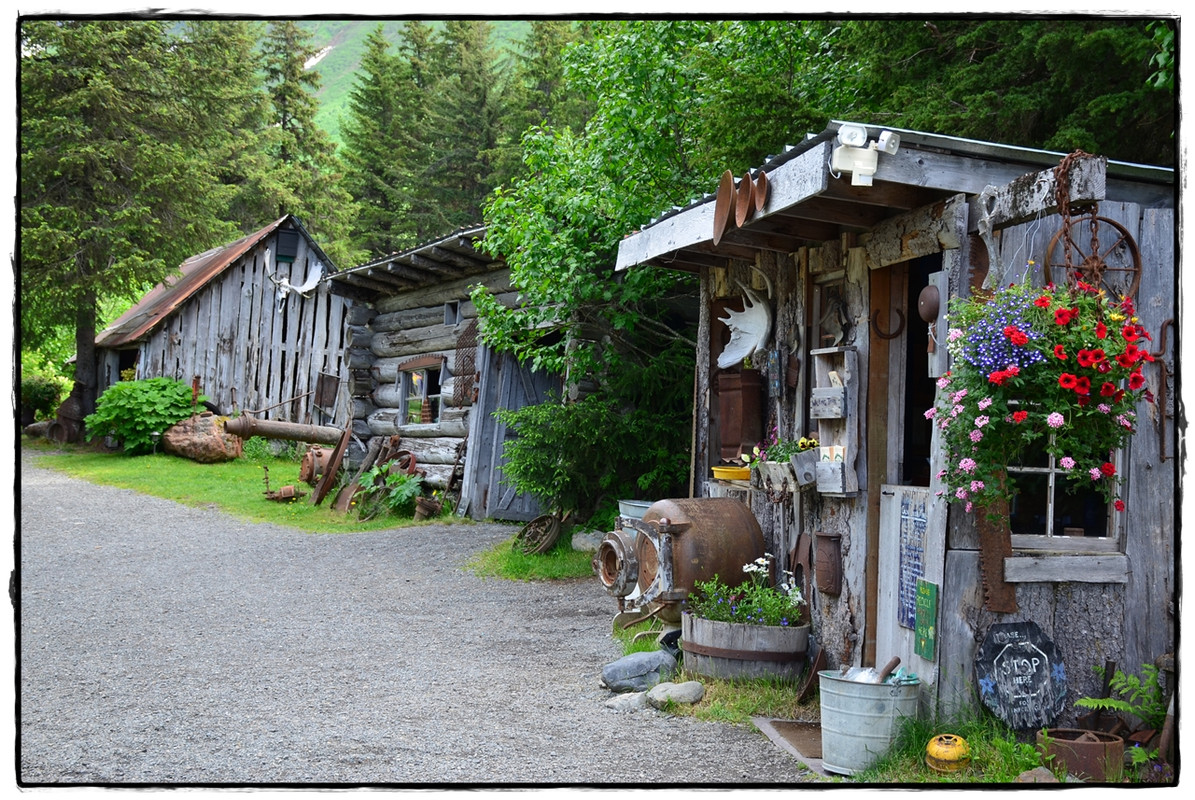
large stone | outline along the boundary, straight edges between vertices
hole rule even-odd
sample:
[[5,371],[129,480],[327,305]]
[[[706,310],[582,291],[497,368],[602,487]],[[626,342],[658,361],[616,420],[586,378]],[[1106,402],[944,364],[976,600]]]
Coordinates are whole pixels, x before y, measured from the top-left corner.
[[691,705],[700,702],[704,695],[704,685],[697,681],[688,681],[682,683],[662,682],[651,688],[646,695],[647,702],[656,709],[666,709],[670,703]]
[[669,653],[657,650],[633,653],[603,667],[601,679],[605,686],[615,692],[638,692],[645,691],[673,675],[677,669],[677,660]]
[[224,425],[227,418],[205,412],[181,421],[167,429],[161,436],[164,452],[204,463],[214,463],[234,460],[242,455],[242,438],[225,432]]
[[617,694],[605,701],[605,707],[619,713],[627,713],[639,711],[648,708],[648,702],[645,692],[631,692],[627,693]]

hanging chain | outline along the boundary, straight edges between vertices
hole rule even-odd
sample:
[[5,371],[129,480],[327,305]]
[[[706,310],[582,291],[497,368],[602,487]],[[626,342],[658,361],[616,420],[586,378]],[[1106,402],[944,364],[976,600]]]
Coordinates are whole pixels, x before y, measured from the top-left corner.
[[1099,242],[1098,203],[1093,203],[1083,208],[1073,209],[1080,212],[1086,210],[1089,215],[1089,225],[1091,232],[1090,256],[1079,266],[1074,263],[1072,253],[1072,240],[1069,232],[1071,224],[1070,183],[1070,171],[1074,161],[1080,158],[1089,158],[1090,155],[1081,150],[1076,150],[1063,158],[1055,169],[1056,199],[1059,214],[1062,220],[1064,263],[1069,284],[1073,279],[1073,271],[1077,267],[1091,273],[1092,282],[1097,286],[1102,280],[1104,263],[1098,256]]

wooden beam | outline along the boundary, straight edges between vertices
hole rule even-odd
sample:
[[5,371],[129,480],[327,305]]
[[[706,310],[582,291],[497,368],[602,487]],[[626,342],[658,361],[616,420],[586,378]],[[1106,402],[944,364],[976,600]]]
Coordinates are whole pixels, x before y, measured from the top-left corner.
[[1021,556],[1004,559],[1004,579],[1010,583],[1031,582],[1048,582],[1127,583],[1130,570],[1128,558],[1122,554],[1099,555]]
[[960,194],[943,201],[886,220],[873,228],[866,244],[867,252],[873,268],[877,268],[959,247],[958,216],[966,205],[965,198]]
[[[1044,171],[1022,175],[1007,182],[981,190],[980,196],[972,206],[969,219],[969,231],[979,231],[981,223],[993,231],[1028,221],[1043,214],[1056,212],[1058,206],[1056,198],[1058,184],[1054,168]],[[1088,156],[1074,159],[1068,173],[1069,200],[1072,205],[1087,205],[1105,198],[1107,160],[1103,157]]]

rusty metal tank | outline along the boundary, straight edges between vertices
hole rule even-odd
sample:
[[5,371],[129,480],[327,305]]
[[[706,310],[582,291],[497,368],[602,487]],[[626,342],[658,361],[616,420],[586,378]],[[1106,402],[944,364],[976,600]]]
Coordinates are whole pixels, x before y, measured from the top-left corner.
[[696,582],[708,580],[717,575],[722,582],[734,586],[745,581],[742,566],[764,555],[764,539],[758,522],[747,505],[734,498],[681,498],[655,501],[644,514],[642,520],[619,517],[620,529],[607,534],[600,545],[594,563],[598,576],[609,593],[620,599],[620,606],[629,600],[641,608],[651,608],[653,614],[666,623],[679,623],[682,603]]

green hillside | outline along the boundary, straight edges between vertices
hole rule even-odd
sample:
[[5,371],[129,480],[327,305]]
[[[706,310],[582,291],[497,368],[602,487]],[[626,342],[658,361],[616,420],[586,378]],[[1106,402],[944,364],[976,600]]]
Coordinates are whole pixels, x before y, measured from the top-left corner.
[[[312,46],[322,50],[329,47],[326,53],[313,68],[320,73],[322,85],[317,97],[321,106],[315,119],[336,142],[340,142],[340,120],[347,112],[350,93],[369,33],[380,23],[387,39],[396,44],[401,40],[401,28],[403,20],[388,19],[332,20],[302,20],[301,27],[312,34]],[[530,29],[530,22],[526,20],[493,20],[493,47],[504,54],[515,43],[522,41]],[[439,23],[431,20],[432,28],[438,27]]]

